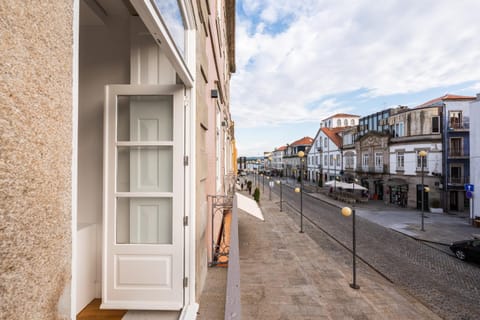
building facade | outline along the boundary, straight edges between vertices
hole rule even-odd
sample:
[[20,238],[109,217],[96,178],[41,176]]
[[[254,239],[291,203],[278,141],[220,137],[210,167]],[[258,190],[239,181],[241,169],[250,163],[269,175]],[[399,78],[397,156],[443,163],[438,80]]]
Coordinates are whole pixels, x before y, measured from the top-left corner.
[[[442,169],[442,136],[440,124],[442,112],[440,107],[421,107],[413,109],[402,110],[388,118],[388,122],[393,131],[389,143],[389,154],[390,160],[389,177],[385,180],[387,198],[385,197],[386,202],[404,207],[415,207],[421,210],[422,198],[422,174],[424,181],[423,185],[429,188],[429,192],[425,194],[424,203],[425,208],[435,205],[439,208],[442,187],[441,183]],[[420,151],[425,151],[427,155],[423,158],[419,156]]]
[[[284,176],[292,178],[298,178],[300,174],[300,170],[306,170],[306,166],[305,162],[307,158],[308,151],[312,144],[314,140],[310,137],[306,136],[293,142],[287,146],[283,156],[284,168]],[[298,155],[300,151],[304,152],[304,158],[300,159]]]
[[470,183],[470,163],[469,159],[470,139],[469,131],[470,129],[470,103],[474,101],[475,97],[446,94],[446,95],[426,102],[421,106],[437,106],[442,108],[442,118],[441,118],[443,133],[442,131],[443,161],[443,179],[442,184],[444,193],[442,197],[443,202],[442,207],[448,212],[463,211],[468,210],[469,201],[465,196],[465,184]]
[[472,220],[476,218],[480,218],[480,214],[479,211],[474,212],[474,208],[480,208],[480,197],[477,196],[480,185],[480,94],[477,94],[476,100],[472,102],[471,101],[470,110],[470,165],[471,169],[470,174],[470,183],[474,185],[474,190],[472,200],[473,205],[471,209],[470,217]]
[[235,70],[234,49],[235,1],[179,2],[170,7],[167,2],[142,0],[122,1],[61,1],[27,5],[7,0],[1,7],[3,63],[0,67],[6,78],[2,81],[1,140],[1,189],[6,196],[1,203],[1,214],[6,222],[2,231],[2,259],[0,278],[3,288],[0,318],[71,319],[93,298],[102,298],[102,308],[123,309],[176,310],[184,319],[195,318],[200,293],[204,285],[212,244],[210,240],[218,228],[212,219],[208,205],[208,195],[225,195],[231,190],[234,167],[234,131],[229,109],[229,78]]

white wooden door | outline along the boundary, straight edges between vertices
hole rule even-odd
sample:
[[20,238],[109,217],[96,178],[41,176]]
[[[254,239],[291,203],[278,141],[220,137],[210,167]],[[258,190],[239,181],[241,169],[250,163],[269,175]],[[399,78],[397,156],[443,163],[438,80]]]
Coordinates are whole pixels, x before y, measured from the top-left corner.
[[104,157],[104,226],[102,308],[169,310],[178,310],[183,307],[184,251],[184,192],[183,188],[184,180],[183,156],[184,152],[183,123],[183,86],[110,85],[106,87]]

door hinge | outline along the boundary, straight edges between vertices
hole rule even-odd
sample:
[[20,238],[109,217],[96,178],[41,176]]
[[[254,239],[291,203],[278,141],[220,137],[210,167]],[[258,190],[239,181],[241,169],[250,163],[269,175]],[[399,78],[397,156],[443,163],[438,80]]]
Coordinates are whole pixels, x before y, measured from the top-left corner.
[[184,220],[183,223],[184,221],[184,226],[188,226],[188,221],[189,223],[188,218],[188,216],[185,216],[183,220]]
[[183,282],[183,284],[184,288],[188,287],[188,277],[184,277]]
[[189,157],[188,156],[184,156],[184,166],[188,166],[189,164]]

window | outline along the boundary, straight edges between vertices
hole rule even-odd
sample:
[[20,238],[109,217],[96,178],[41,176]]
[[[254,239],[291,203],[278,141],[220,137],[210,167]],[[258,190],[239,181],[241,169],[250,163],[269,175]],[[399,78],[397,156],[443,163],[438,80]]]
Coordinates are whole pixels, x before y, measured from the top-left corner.
[[177,1],[173,0],[156,0],[155,4],[163,20],[164,21],[168,21],[168,23],[164,25],[167,26],[170,35],[177,48],[183,57],[185,54],[185,23],[181,9]]
[[329,158],[330,161],[329,162],[330,166],[333,166],[334,162],[333,161],[333,155],[330,155],[330,160]]
[[402,152],[398,152],[396,157],[397,159],[397,168],[395,169],[400,170],[404,170],[404,153]]
[[450,138],[450,144],[449,155],[452,156],[462,156],[463,154],[462,142],[462,138],[458,137],[454,137],[456,138]]
[[436,116],[432,117],[432,133],[440,133],[440,127],[439,116]]
[[451,165],[450,170],[450,183],[463,183],[462,174],[462,167],[458,165]]
[[403,137],[404,135],[404,123],[402,122],[398,122],[400,123],[396,123],[395,126],[394,136],[397,137]]
[[449,126],[450,128],[455,129],[462,128],[462,112],[460,111],[453,111],[449,112]]
[[354,126],[355,124],[355,120],[353,119],[352,118],[350,122],[351,126]]
[[336,167],[340,167],[340,163],[341,157],[340,155],[337,155],[335,156],[336,160]]
[[354,167],[354,156],[350,154],[348,155],[346,155],[345,160],[345,168],[349,169],[353,169]]
[[378,169],[383,169],[383,156],[381,152],[377,152],[376,154],[375,152],[375,167]]
[[352,135],[350,134],[346,134],[343,139],[344,140],[344,144],[347,145],[351,144],[353,143],[352,139]]
[[348,126],[348,121],[346,118],[344,121],[344,125],[345,127]]
[[337,119],[337,127],[341,127],[341,119]]
[[[419,154],[419,151],[417,151],[417,170],[421,170],[422,166],[422,158]],[[423,161],[423,166],[425,170],[428,166],[427,160],[428,154],[424,157],[425,159]]]
[[323,161],[324,166],[327,166],[328,164],[328,157],[326,154],[324,157],[324,163]]
[[364,153],[362,157],[362,164],[364,167],[368,167],[369,161],[369,155],[368,153]]
[[328,139],[326,136],[324,139],[324,147],[327,147],[328,145]]

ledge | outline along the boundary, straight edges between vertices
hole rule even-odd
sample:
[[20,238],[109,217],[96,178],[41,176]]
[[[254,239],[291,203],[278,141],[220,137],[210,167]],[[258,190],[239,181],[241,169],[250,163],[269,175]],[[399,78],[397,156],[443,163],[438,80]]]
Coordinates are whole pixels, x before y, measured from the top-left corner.
[[237,197],[235,194],[233,201],[231,224],[230,246],[228,266],[225,311],[224,320],[232,319],[241,319],[240,278],[239,244],[238,227],[238,216]]

